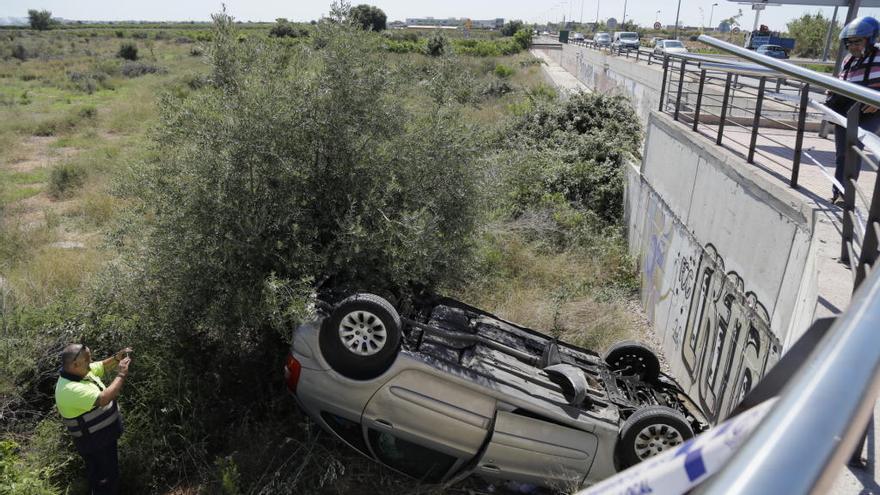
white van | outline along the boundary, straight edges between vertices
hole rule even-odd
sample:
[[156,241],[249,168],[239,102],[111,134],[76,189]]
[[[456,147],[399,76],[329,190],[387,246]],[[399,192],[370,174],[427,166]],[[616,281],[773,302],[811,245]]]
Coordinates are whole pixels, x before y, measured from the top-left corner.
[[640,44],[639,40],[639,36],[637,32],[615,32],[613,36],[612,46],[621,49],[638,49]]

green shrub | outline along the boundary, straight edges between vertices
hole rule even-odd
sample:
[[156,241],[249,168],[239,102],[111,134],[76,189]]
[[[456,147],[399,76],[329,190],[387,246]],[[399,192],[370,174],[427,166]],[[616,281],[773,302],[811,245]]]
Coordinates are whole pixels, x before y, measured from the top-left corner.
[[94,119],[97,115],[97,108],[93,105],[85,105],[87,106],[80,107],[77,111],[77,116],[83,119]]
[[[504,154],[506,164],[498,190],[505,191],[499,201],[507,215],[515,217],[533,210],[551,210],[560,215],[557,219],[565,230],[574,230],[590,227],[594,223],[601,225],[613,225],[622,222],[624,167],[627,158],[637,155],[641,137],[641,126],[628,102],[624,98],[593,94],[577,93],[561,104],[535,100],[535,109],[523,114],[508,132],[507,141],[510,151]],[[576,229],[570,221],[579,217],[564,213],[570,206],[583,213]]]
[[498,64],[495,66],[494,73],[499,78],[505,79],[513,75],[514,71],[513,69],[502,64]]
[[522,49],[528,49],[531,44],[532,38],[532,30],[527,28],[517,30],[514,36],[514,40],[519,44]]
[[157,66],[141,62],[136,62],[126,61],[122,66],[120,71],[124,77],[133,78],[142,76],[148,74],[163,74],[167,72],[167,69]]
[[19,60],[24,61],[29,58],[29,54],[27,49],[20,43],[16,43],[11,50],[11,56]]
[[134,61],[138,59],[138,49],[136,44],[131,42],[126,42],[121,44],[117,56],[120,58],[131,61]]
[[25,465],[19,454],[19,446],[11,440],[0,440],[0,494],[5,495],[55,495],[60,492],[48,482],[40,471]]
[[444,55],[448,50],[448,43],[445,37],[438,33],[436,33],[429,38],[425,47],[425,52],[427,55],[436,57]]
[[115,32],[115,36],[118,38],[124,38],[125,36],[125,32],[121,30],[116,30]]
[[48,193],[52,198],[61,199],[69,196],[74,189],[80,187],[84,182],[87,174],[85,169],[80,166],[68,163],[62,163],[52,168],[49,176]]

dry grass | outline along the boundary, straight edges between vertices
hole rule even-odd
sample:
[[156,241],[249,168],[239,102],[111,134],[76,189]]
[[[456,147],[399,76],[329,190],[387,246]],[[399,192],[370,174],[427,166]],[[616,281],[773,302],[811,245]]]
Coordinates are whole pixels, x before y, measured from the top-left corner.
[[515,235],[496,232],[489,240],[489,247],[484,249],[485,265],[479,270],[483,275],[459,294],[462,299],[506,319],[559,337],[565,341],[601,352],[615,342],[631,339],[651,339],[634,295],[623,289],[613,289],[615,272],[609,265],[626,261],[611,259],[601,252],[575,250],[553,251],[536,243],[530,243]]

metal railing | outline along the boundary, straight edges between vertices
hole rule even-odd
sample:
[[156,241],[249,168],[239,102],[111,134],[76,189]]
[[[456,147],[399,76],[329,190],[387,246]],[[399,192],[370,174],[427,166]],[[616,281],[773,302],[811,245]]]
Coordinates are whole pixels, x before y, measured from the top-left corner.
[[[846,130],[844,182],[828,179],[843,191],[841,259],[852,270],[854,298],[785,389],[759,427],[748,438],[740,449],[700,493],[717,494],[800,493],[826,493],[846,460],[859,457],[866,427],[880,390],[880,270],[874,270],[880,236],[880,172],[870,195],[856,182],[863,163],[876,172],[880,169],[880,138],[860,128],[861,104],[880,107],[880,92],[758,54],[704,35],[699,40],[758,65],[747,66],[684,55],[664,56],[660,110],[671,113],[675,120],[689,122],[695,131],[707,123],[713,99],[718,109],[716,143],[722,144],[725,124],[746,128],[751,133],[747,159],[751,164],[755,158],[757,136],[764,130],[782,124],[797,131],[789,183],[796,188],[801,157],[804,133],[808,122],[827,120]],[[833,92],[856,101],[844,119],[811,96]],[[751,119],[751,126],[737,118],[736,111],[747,112],[739,116]],[[866,219],[859,213],[858,202],[868,211]],[[740,104],[752,100],[752,106]],[[743,99],[735,100],[737,92]]]
[[[806,87],[816,87],[849,98],[858,103],[851,107],[845,120],[825,106],[801,97],[800,113],[804,113],[807,105],[821,110],[824,118],[846,129],[846,148],[843,184],[836,184],[843,192],[841,260],[849,266],[853,275],[853,292],[857,289],[868,274],[878,257],[878,240],[880,236],[880,172],[876,176],[872,197],[869,201],[867,192],[858,184],[857,179],[863,163],[876,172],[880,171],[880,138],[859,128],[862,104],[880,108],[880,92],[755,53],[740,47],[703,35],[700,41],[746,59],[782,75],[794,78]],[[799,128],[795,159],[800,160],[803,129]],[[857,197],[867,211],[867,218],[861,220],[856,201]],[[758,104],[755,119],[759,119],[761,108]],[[804,90],[801,95],[806,95],[808,91]]]
[[[880,92],[782,61],[703,35],[699,41],[752,62],[748,63],[697,54],[664,54],[643,48],[625,50],[614,46],[599,46],[591,40],[568,42],[650,64],[661,63],[663,72],[661,85],[659,110],[672,115],[674,120],[689,124],[693,131],[712,136],[717,145],[742,146],[735,141],[726,144],[725,137],[728,126],[749,133],[748,145],[743,147],[747,163],[754,164],[757,154],[778,163],[778,157],[760,149],[759,140],[791,151],[789,186],[797,188],[803,156],[813,159],[803,148],[805,132],[819,129],[823,121],[829,121],[847,130],[847,141],[844,180],[839,182],[826,172],[830,185],[843,191],[841,260],[852,269],[854,291],[864,279],[877,258],[877,248],[880,237],[880,182],[875,185],[872,197],[856,182],[863,163],[877,173],[880,154],[880,138],[859,128],[859,104],[844,118],[821,103],[828,90],[861,103],[880,107]],[[794,146],[782,141],[773,131],[779,129],[795,132]],[[860,202],[865,214],[857,207]]]

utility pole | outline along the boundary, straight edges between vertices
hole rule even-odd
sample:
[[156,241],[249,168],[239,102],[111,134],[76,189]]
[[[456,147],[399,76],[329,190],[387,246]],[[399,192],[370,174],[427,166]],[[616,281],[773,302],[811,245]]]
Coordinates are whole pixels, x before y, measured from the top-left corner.
[[581,0],[580,18],[579,21],[580,24],[583,25],[583,16],[584,0]]
[[625,24],[626,20],[626,14],[627,4],[627,0],[624,0],[624,6],[623,15],[621,23],[622,25]]
[[718,3],[713,3],[710,9],[710,14],[709,25],[710,29],[714,30],[713,23],[712,25],[714,12],[714,7],[718,5]]
[[828,58],[828,54],[830,47],[831,40],[838,13],[838,6],[834,7],[833,15],[828,28],[822,56],[822,61],[826,62]]
[[674,39],[678,39],[679,19],[681,3],[681,0],[678,0],[677,10],[676,15],[674,31]]
[[598,30],[599,18],[599,14],[601,1],[599,0],[597,0],[597,7],[596,22],[596,26]]

